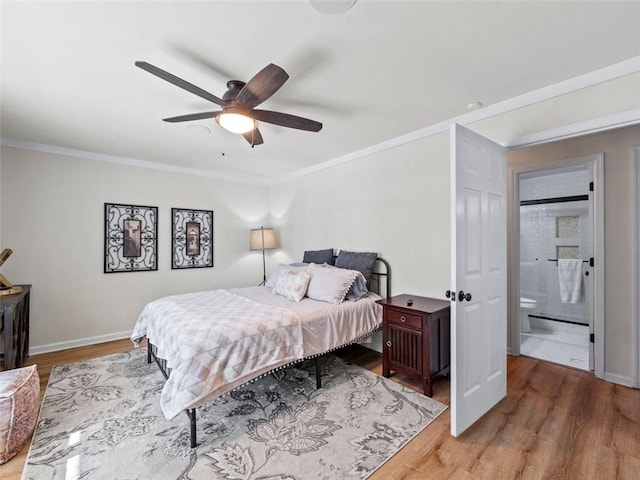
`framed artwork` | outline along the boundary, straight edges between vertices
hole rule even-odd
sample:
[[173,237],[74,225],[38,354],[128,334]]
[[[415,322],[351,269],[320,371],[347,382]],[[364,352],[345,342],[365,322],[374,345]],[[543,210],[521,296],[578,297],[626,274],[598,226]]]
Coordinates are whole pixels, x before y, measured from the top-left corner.
[[117,273],[139,271],[152,271],[157,270],[157,221],[158,207],[109,203],[105,203],[105,236],[104,259],[104,273]]
[[172,269],[199,268],[213,267],[213,211],[172,208]]

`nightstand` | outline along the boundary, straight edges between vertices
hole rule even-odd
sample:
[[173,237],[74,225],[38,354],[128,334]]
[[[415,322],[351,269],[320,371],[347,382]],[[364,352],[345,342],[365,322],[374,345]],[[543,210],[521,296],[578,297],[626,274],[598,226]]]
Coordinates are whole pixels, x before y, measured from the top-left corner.
[[376,301],[383,306],[383,377],[389,377],[392,371],[420,377],[423,383],[424,394],[431,397],[433,393],[432,382],[435,376],[449,373],[450,357],[450,305],[449,301],[404,294]]

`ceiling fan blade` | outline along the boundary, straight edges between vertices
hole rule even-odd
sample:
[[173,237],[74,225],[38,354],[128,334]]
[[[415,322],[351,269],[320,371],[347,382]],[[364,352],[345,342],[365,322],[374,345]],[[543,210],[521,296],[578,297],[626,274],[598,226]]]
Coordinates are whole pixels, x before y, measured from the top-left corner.
[[216,111],[212,112],[208,112],[189,114],[179,116],[171,117],[163,119],[163,121],[174,123],[179,122],[199,120],[203,119],[214,118],[223,112],[221,111]]
[[319,122],[301,117],[289,114],[279,112],[264,110],[252,110],[252,117],[256,120],[290,128],[316,132],[320,131],[323,125]]
[[258,128],[256,127],[251,131],[243,134],[243,136],[252,146],[259,145],[264,144],[262,136]]
[[262,103],[274,94],[287,80],[289,76],[282,68],[274,64],[269,64],[259,72],[244,86],[235,99],[236,103],[248,108],[252,108]]
[[184,80],[149,63],[141,61],[136,61],[135,65],[144,70],[183,89],[200,97],[219,105],[223,105],[223,100],[216,96]]

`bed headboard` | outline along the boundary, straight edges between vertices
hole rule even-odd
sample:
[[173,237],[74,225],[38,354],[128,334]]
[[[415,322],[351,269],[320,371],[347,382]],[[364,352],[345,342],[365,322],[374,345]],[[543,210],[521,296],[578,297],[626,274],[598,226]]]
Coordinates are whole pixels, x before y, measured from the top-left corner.
[[370,286],[369,284],[368,289],[384,298],[388,298],[391,297],[391,269],[389,263],[384,259],[378,256],[371,278]]

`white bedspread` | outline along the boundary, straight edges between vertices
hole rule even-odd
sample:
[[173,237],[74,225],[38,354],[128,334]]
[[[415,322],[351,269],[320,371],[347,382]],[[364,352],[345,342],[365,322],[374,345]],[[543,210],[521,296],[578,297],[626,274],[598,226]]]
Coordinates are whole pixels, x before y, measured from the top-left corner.
[[205,291],[165,297],[147,304],[137,320],[131,338],[137,346],[145,335],[157,348],[159,357],[165,359],[172,370],[161,394],[160,407],[167,418],[172,418],[183,410],[197,407],[277,367],[311,356],[321,354],[361,339],[380,328],[383,309],[375,301],[381,297],[371,293],[368,297],[355,302],[344,301],[340,306],[305,298],[297,304],[272,293],[268,287],[248,287],[228,290]]
[[265,305],[226,290],[215,290],[165,297],[147,304],[136,322],[131,338],[137,345],[144,335],[158,348],[158,355],[167,360],[167,366],[172,369],[170,377],[163,388],[160,401],[162,410],[167,418],[172,418],[183,410],[196,407],[272,369],[304,357],[301,321],[298,315],[289,309],[273,305]]
[[355,302],[347,301],[337,305],[311,299],[306,297],[299,303],[288,301],[285,297],[272,294],[271,289],[264,287],[246,287],[229,290],[236,294],[253,300],[261,304],[281,307],[292,311],[301,319],[304,350],[304,357],[321,354],[353,342],[370,334],[382,326],[382,307],[375,302],[382,297],[370,292],[367,297]]

